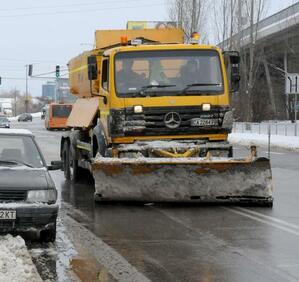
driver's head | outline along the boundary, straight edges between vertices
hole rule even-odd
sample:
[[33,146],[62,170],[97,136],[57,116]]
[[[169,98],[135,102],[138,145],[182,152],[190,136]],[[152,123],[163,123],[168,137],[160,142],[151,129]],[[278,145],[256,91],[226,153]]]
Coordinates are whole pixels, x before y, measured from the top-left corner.
[[132,70],[132,68],[134,61],[131,59],[127,59],[123,60],[123,69],[126,70]]
[[197,70],[197,62],[194,60],[189,60],[186,65],[187,66],[187,70],[190,72],[196,72]]

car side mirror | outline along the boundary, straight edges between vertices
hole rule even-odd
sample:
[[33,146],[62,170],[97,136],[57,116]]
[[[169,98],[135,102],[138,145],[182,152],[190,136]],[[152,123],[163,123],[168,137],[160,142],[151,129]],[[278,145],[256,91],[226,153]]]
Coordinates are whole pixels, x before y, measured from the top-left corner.
[[47,168],[49,171],[59,170],[62,169],[62,165],[63,165],[62,161],[51,161],[51,165],[48,165]]
[[96,56],[92,55],[87,58],[88,70],[88,78],[90,81],[95,80],[99,77],[98,76],[97,71],[98,73],[97,66],[97,60]]

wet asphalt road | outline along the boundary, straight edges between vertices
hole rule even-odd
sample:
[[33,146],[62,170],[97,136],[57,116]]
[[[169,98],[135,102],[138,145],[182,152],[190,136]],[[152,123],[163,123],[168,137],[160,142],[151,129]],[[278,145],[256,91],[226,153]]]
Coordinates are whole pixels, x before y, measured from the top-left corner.
[[[91,231],[88,236],[94,236],[94,240],[100,240],[109,248],[114,251],[142,275],[153,281],[299,281],[299,153],[291,152],[280,149],[273,149],[271,158],[274,182],[274,195],[275,199],[273,208],[222,206],[168,205],[112,205],[93,203],[93,188],[90,180],[84,180],[79,184],[73,185],[65,181],[61,171],[53,172],[52,176],[61,194],[62,203],[68,207],[68,214],[78,225],[76,230],[87,230]],[[13,123],[14,127],[29,128],[34,134],[48,162],[59,159],[59,144],[61,132],[45,130],[41,121],[37,119],[30,123]],[[77,257],[81,254],[93,269],[87,267],[87,271],[73,264],[73,269],[82,280],[89,281],[96,281],[93,275],[102,269],[103,265],[97,261],[104,259],[105,254],[101,253],[101,247],[88,250],[83,247],[82,236],[77,231],[71,236],[78,244]],[[109,275],[115,270],[109,268],[109,263],[104,262],[108,280],[113,281],[116,275]],[[240,156],[245,154],[244,147],[236,147],[235,155]],[[50,270],[57,271],[57,264],[52,258]],[[267,156],[267,150],[259,147],[259,155]],[[66,278],[56,274],[56,280],[71,280],[70,276]],[[72,227],[68,226],[64,235],[72,233]],[[58,258],[61,246],[56,248]],[[63,245],[64,238],[56,244]],[[73,259],[71,254],[67,259]],[[59,228],[58,233],[63,229]]]

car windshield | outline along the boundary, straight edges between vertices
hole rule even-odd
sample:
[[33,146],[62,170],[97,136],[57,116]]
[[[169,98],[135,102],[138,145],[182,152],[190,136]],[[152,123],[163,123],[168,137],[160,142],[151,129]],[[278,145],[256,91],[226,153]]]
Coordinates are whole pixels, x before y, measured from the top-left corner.
[[122,97],[151,96],[150,95],[160,96],[167,95],[218,95],[223,93],[223,81],[219,57],[217,52],[213,50],[176,50],[168,51],[150,51],[128,52],[118,53],[115,58],[115,66],[116,88],[117,96]]
[[5,121],[5,123],[10,121],[5,117],[0,117],[0,122],[4,123]]
[[44,166],[41,155],[38,150],[36,145],[30,136],[8,135],[0,135],[0,166],[15,166],[24,165],[29,167],[40,168]]
[[53,105],[52,108],[52,115],[53,117],[62,118],[67,118],[69,116],[72,109],[72,106],[70,105]]

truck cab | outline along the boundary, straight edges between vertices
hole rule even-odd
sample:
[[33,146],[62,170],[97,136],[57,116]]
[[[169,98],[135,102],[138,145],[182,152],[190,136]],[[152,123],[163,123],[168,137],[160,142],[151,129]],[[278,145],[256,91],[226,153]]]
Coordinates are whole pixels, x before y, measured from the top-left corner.
[[[231,131],[233,119],[229,98],[232,83],[232,79],[227,79],[227,66],[225,60],[234,65],[237,73],[238,61],[226,60],[227,57],[232,58],[232,54],[223,55],[220,49],[214,46],[199,44],[197,40],[187,44],[183,42],[182,35],[179,30],[174,29],[172,34],[175,38],[164,37],[166,42],[157,41],[157,35],[164,31],[154,31],[146,38],[138,37],[143,31],[135,31],[129,40],[127,36],[116,39],[107,46],[87,52],[69,62],[71,92],[82,97],[76,103],[68,121],[69,127],[94,127],[94,133],[91,139],[93,155],[99,151],[103,154],[104,150],[99,150],[99,146],[107,148],[123,144],[130,144],[140,141],[165,140],[186,140],[206,142],[226,142],[228,135]],[[82,126],[82,113],[79,122],[77,113],[85,111],[88,102],[89,122]],[[173,38],[177,42],[170,42]]]

